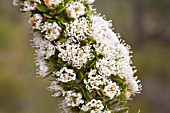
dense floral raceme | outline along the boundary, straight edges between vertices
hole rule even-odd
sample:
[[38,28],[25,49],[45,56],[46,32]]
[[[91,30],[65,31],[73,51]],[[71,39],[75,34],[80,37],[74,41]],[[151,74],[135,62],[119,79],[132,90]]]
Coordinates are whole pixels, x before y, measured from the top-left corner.
[[76,113],[127,113],[129,108],[125,105],[134,95],[140,93],[142,87],[138,78],[134,75],[136,71],[135,67],[132,66],[130,45],[129,46],[120,39],[120,35],[114,32],[111,21],[107,21],[105,17],[97,13],[95,9],[92,8],[92,3],[96,0],[13,0],[13,4],[22,12],[30,12],[31,14],[29,21],[32,27],[33,35],[33,39],[31,40],[31,44],[35,49],[37,72],[39,76],[44,78],[49,77],[51,78],[50,83],[51,84],[47,89],[55,94],[51,95],[56,98],[62,98],[60,105],[63,109],[64,112],[69,113],[75,112]]

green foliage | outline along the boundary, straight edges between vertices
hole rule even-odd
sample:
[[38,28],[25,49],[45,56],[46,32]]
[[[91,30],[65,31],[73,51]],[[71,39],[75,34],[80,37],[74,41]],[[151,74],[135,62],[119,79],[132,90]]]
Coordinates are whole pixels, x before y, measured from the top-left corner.
[[59,5],[56,10],[56,14],[58,14],[62,13],[65,9],[64,3],[63,3]]
[[46,6],[41,4],[36,4],[36,8],[41,12],[45,12],[44,13],[48,12],[48,10]]
[[61,23],[64,24],[69,23],[69,20],[64,17],[61,18]]
[[53,18],[51,17],[53,16],[48,13],[43,13],[44,16],[50,19]]
[[82,81],[84,77],[81,71],[78,71],[77,75],[78,79]]

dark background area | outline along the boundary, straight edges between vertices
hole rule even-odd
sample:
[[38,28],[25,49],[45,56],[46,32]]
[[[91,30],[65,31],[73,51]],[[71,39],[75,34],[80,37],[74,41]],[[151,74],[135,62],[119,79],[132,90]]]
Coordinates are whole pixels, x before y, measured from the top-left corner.
[[[102,15],[106,15],[107,19],[113,21],[113,26],[116,32],[120,33],[123,39],[132,47],[133,55],[133,61],[138,70],[136,74],[141,80],[143,85],[143,89],[142,93],[134,98],[130,104],[132,105],[130,113],[137,113],[138,109],[141,109],[141,113],[169,113],[170,111],[170,49],[170,0],[96,0],[94,6]],[[12,0],[1,0],[0,5],[0,113],[60,113],[61,111],[58,106],[59,100],[55,99],[51,97],[51,93],[46,90],[46,87],[49,85],[48,80],[39,78],[37,78],[35,73],[34,58],[34,50],[31,48],[29,40],[33,37],[30,33],[31,29],[28,23],[29,13],[22,14],[18,12],[16,8],[12,4]]]

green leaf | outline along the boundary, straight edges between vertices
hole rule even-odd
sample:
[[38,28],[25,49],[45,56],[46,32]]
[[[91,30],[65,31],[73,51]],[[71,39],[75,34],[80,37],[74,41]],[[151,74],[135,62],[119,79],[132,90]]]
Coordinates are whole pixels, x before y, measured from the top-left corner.
[[49,76],[54,77],[56,76],[55,73],[51,73],[50,75],[49,73]]
[[63,36],[59,37],[58,41],[63,43],[67,41],[67,38],[65,37],[61,37]]
[[75,86],[74,87],[73,89],[77,91],[80,91],[81,89],[79,87]]
[[44,16],[48,18],[52,18],[52,15],[51,15],[47,13],[43,13]]
[[127,104],[127,101],[122,101],[122,103],[121,101],[119,105],[122,105]]
[[85,87],[81,86],[80,88],[81,88],[83,95],[87,101],[88,100],[90,99],[88,95]]
[[58,24],[61,28],[62,27],[62,23],[59,21],[58,20]]
[[86,4],[87,5],[85,5],[87,10],[91,10],[91,6]]
[[64,11],[65,7],[63,3],[62,4],[58,6],[56,10],[56,14],[59,14]]
[[127,84],[123,84],[122,86],[122,90],[123,92],[127,91],[128,84],[127,86]]
[[65,63],[61,58],[58,58],[58,63],[60,63],[62,65],[66,64]]
[[62,30],[61,36],[62,35],[63,37],[67,37],[67,34],[65,30]]
[[77,74],[77,76],[79,80],[83,80],[83,76],[82,72],[79,71]]
[[54,20],[48,19],[47,21],[48,23],[52,23],[56,21]]
[[118,83],[122,83],[123,81],[122,80],[118,78],[112,77],[111,79],[116,82]]
[[121,100],[125,100],[126,98],[126,97],[125,93],[121,92],[120,96],[119,96]]
[[102,91],[97,90],[97,94],[101,97],[103,96],[101,92]]
[[88,97],[92,98],[93,94],[93,92],[91,92],[87,91],[87,93]]
[[111,105],[113,105],[117,103],[119,101],[115,100],[110,100],[109,103]]
[[41,12],[48,12],[48,10],[46,6],[41,4],[36,4],[36,8]]
[[89,73],[90,72],[86,72],[84,75],[84,77],[87,77]]
[[61,20],[62,18],[62,16],[56,16],[54,17],[58,20]]
[[89,68],[95,67],[94,66],[96,62],[95,60],[89,65]]
[[81,42],[82,44],[86,44],[90,42],[87,40],[82,40]]
[[71,111],[74,112],[78,113],[80,110],[78,107],[73,107],[72,106]]
[[69,23],[69,22],[66,18],[62,17],[61,22],[63,24]]

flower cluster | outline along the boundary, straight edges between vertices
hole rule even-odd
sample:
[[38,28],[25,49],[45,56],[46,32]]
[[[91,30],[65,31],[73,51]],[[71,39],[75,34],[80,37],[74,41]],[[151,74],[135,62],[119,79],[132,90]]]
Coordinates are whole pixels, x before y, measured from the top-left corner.
[[104,108],[104,106],[101,100],[92,99],[92,100],[85,105],[83,105],[81,109],[84,111],[88,111],[90,108],[91,112],[92,113],[101,113],[101,112]]
[[32,46],[35,48],[36,63],[37,69],[37,74],[42,77],[52,77],[51,84],[48,88],[49,91],[54,92],[53,97],[62,98],[61,104],[60,104],[66,113],[76,112],[77,113],[81,112],[88,113],[117,113],[128,110],[125,104],[134,95],[140,93],[142,87],[138,78],[134,75],[136,71],[135,67],[132,66],[130,45],[129,46],[121,40],[119,35],[113,31],[112,25],[111,21],[107,21],[105,17],[97,14],[96,10],[92,8],[92,3],[96,0],[13,0],[13,4],[18,7],[20,11],[24,12],[27,11],[31,12],[29,22],[32,26],[34,37],[31,41]]
[[67,14],[70,18],[74,18],[74,19],[78,18],[83,15],[85,14],[85,6],[80,2],[73,2],[70,4],[66,5],[66,10]]
[[57,80],[61,82],[66,83],[70,81],[74,81],[76,79],[76,75],[73,71],[72,69],[67,69],[67,67],[62,67],[64,68],[60,69],[61,70],[56,72]]

